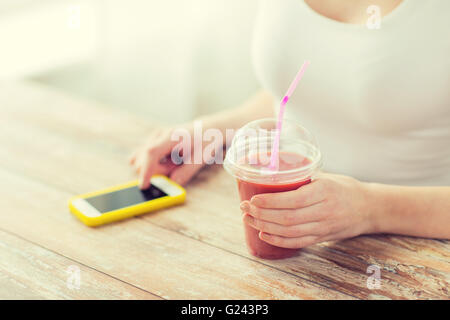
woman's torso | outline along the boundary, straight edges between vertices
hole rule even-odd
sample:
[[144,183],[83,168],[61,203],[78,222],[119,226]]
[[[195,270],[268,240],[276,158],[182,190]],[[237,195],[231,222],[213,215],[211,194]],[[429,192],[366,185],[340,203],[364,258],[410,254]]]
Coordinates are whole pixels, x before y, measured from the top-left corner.
[[450,185],[450,20],[448,16],[450,0],[423,1],[419,0],[405,0],[388,15],[381,20],[380,29],[370,29],[363,25],[346,24],[332,20],[315,12],[302,0],[263,0],[256,25],[253,53],[256,72],[263,86],[274,94],[277,101],[281,99],[300,65],[307,59],[312,61],[299,87],[289,102],[286,111],[286,116],[301,123],[315,134],[324,156],[324,170],[337,173],[347,174],[366,181],[418,185]]

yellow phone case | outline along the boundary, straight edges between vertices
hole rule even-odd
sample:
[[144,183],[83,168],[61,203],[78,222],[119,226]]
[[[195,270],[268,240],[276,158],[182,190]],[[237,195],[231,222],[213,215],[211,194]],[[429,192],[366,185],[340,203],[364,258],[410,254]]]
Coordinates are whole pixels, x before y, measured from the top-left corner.
[[186,195],[185,189],[165,176],[160,175],[156,175],[153,177],[159,177],[164,179],[177,188],[182,192],[176,196],[166,196],[143,203],[104,213],[97,217],[89,217],[85,215],[73,205],[73,201],[77,199],[93,197],[99,195],[116,191],[138,185],[138,181],[134,181],[124,184],[115,186],[98,191],[80,195],[70,198],[68,202],[69,208],[72,214],[73,214],[86,225],[92,227],[98,226],[132,217],[138,215],[144,214],[149,212],[183,203],[184,203]]

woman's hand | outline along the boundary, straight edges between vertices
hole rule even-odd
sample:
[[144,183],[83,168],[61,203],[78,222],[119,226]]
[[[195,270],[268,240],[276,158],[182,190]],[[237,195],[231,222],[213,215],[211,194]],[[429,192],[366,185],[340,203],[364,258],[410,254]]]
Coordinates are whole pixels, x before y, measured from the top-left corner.
[[320,242],[348,238],[373,231],[370,213],[371,208],[369,191],[365,184],[349,177],[322,173],[316,180],[293,191],[254,195],[250,201],[241,202],[241,208],[244,213],[243,218],[245,223],[260,231],[260,239],[275,246],[287,248],[302,248]]
[[[192,161],[188,163],[175,164],[171,159],[171,152],[181,142],[179,138],[171,139],[174,137],[181,137],[184,133],[188,132],[191,138],[190,145],[194,146],[193,136],[194,122],[185,125],[173,128],[160,128],[153,131],[144,145],[134,152],[129,161],[139,175],[140,183],[140,187],[143,189],[149,188],[151,176],[155,174],[161,174],[169,176],[171,179],[183,185],[187,183],[206,163],[213,163],[223,155],[223,145],[226,141],[222,141],[221,145],[216,145],[211,150],[211,145],[205,145],[205,150],[202,149],[201,161]],[[273,116],[273,99],[271,94],[263,90],[256,94],[243,104],[235,108],[225,110],[219,113],[199,118],[199,121],[202,121],[204,130],[211,129],[216,129],[220,131],[224,139],[228,137],[226,131],[230,129],[236,130],[246,123],[255,119]],[[192,148],[189,153],[194,157]],[[182,150],[184,158],[185,150]]]
[[140,185],[141,190],[149,187],[150,183],[150,178],[155,174],[162,174],[168,176],[173,180],[181,185],[185,185],[204,165],[203,163],[199,164],[189,163],[190,164],[180,163],[174,163],[171,158],[171,152],[182,142],[182,137],[190,139],[189,145],[193,146],[192,142],[193,138],[191,125],[187,125],[174,128],[168,127],[158,128],[152,131],[145,144],[133,153],[129,161],[139,175]]

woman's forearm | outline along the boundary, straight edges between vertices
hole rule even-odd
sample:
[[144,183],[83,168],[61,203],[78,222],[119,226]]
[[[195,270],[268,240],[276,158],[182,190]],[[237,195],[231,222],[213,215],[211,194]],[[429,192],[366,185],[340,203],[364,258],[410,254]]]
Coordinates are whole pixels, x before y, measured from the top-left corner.
[[401,234],[422,237],[450,239],[450,187],[414,187],[394,186],[378,184],[367,184],[370,196],[371,217],[373,228],[372,232],[384,233]]
[[198,119],[204,122],[206,128],[215,128],[220,130],[225,135],[227,129],[231,129],[235,130],[241,127],[247,123],[254,120],[267,117],[273,117],[273,99],[271,94],[266,91],[261,90],[242,104],[234,108],[210,115],[205,116]]

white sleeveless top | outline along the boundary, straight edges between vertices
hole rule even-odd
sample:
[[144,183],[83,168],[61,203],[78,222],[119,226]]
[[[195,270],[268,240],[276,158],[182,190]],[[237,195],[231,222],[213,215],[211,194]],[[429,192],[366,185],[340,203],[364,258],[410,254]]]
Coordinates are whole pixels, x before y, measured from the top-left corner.
[[253,47],[253,57],[256,73],[262,85],[274,95],[278,105],[302,63],[309,59],[311,63],[286,108],[286,117],[296,121],[306,127],[315,135],[324,157],[324,171],[349,175],[364,181],[409,185],[450,185],[450,0],[405,0],[392,12],[381,20],[381,29],[370,29],[365,26],[342,23],[323,16],[313,10],[302,0],[262,0],[255,28]]

